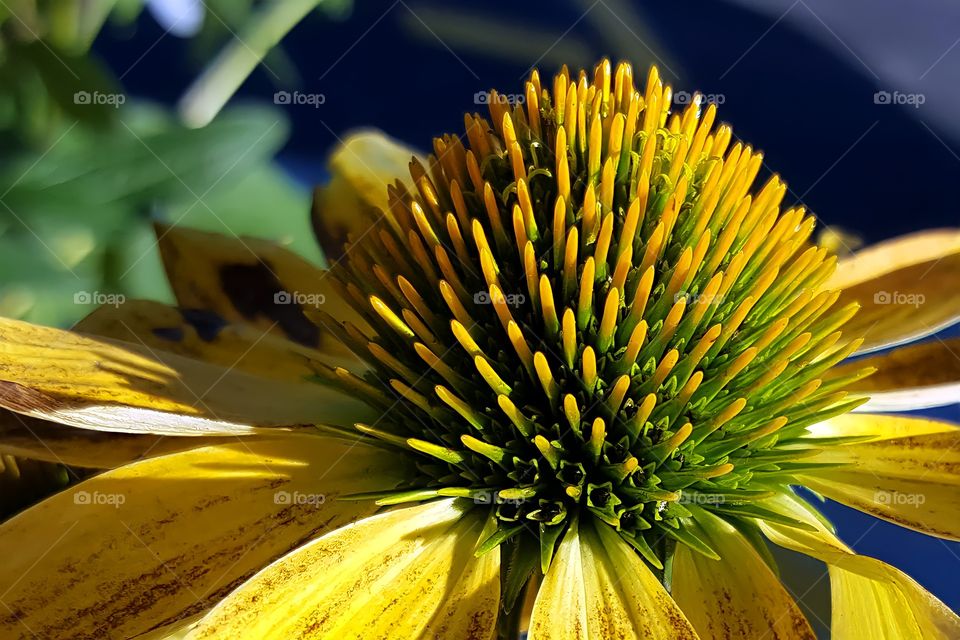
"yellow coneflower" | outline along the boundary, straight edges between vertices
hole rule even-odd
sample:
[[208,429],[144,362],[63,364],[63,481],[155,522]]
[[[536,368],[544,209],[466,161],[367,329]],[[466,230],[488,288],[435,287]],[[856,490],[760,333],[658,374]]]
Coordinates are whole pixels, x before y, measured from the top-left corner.
[[158,241],[180,308],[141,301],[100,309],[69,333],[7,320],[0,322],[0,406],[28,417],[0,442],[0,451],[105,470],[0,525],[0,542],[9,554],[0,572],[0,625],[5,637],[372,638],[517,638],[523,626],[532,638],[812,638],[813,630],[779,580],[765,541],[813,556],[830,566],[835,638],[960,638],[960,619],[910,578],[880,561],[854,554],[791,485],[797,485],[930,535],[960,540],[960,434],[954,425],[917,418],[854,413],[872,392],[872,407],[893,411],[954,401],[960,376],[947,357],[952,343],[931,343],[837,366],[849,356],[929,334],[960,316],[956,298],[932,299],[959,272],[960,230],[934,231],[853,254],[836,276],[837,257],[809,242],[815,221],[799,207],[780,210],[787,187],[776,175],[754,190],[762,158],[696,102],[672,115],[670,90],[652,69],[642,93],[635,88],[630,65],[601,62],[591,74],[561,71],[547,87],[534,71],[520,101],[489,93],[490,118],[466,115],[464,136],[439,137],[426,161],[375,134],[355,135],[332,157],[332,183],[318,192],[313,218],[333,267],[323,273],[270,243],[163,227]]

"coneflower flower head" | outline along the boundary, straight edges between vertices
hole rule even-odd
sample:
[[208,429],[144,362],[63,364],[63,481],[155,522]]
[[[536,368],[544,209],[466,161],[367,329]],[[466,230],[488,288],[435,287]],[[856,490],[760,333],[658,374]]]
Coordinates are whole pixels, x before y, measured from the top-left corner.
[[960,229],[927,230],[836,258],[809,242],[814,221],[799,208],[780,210],[786,188],[775,175],[754,189],[762,160],[698,101],[670,114],[671,93],[653,70],[640,94],[628,66],[602,63],[590,75],[561,72],[548,88],[534,72],[521,100],[489,93],[489,116],[467,115],[465,137],[440,137],[426,160],[378,133],[351,134],[330,158],[331,181],[317,191],[313,220],[332,267],[323,271],[273,242],[159,226],[158,245],[178,306],[143,300],[103,306],[68,331],[0,318],[0,453],[99,471],[0,524],[0,548],[15,550],[0,567],[0,635],[5,637],[272,638],[517,638],[528,617],[529,638],[814,638],[814,631],[781,581],[767,542],[823,562],[829,573],[832,635],[844,638],[960,639],[960,618],[904,572],[849,548],[793,485],[918,532],[960,541],[960,431],[954,423],[895,413],[953,403],[959,388],[955,338],[937,339],[833,366],[846,357],[906,343],[959,320]]
[[389,186],[389,206],[368,233],[348,235],[333,274],[343,295],[376,332],[368,335],[352,323],[321,320],[372,367],[362,376],[331,368],[328,378],[362,396],[383,412],[377,423],[356,425],[362,433],[382,439],[416,462],[419,477],[395,492],[373,496],[385,505],[445,496],[463,497],[493,507],[497,525],[479,546],[480,554],[508,541],[524,559],[503,593],[507,610],[536,563],[546,571],[560,537],[572,521],[593,519],[625,539],[664,580],[676,542],[714,558],[717,553],[696,529],[697,515],[707,511],[749,530],[757,519],[803,527],[789,515],[754,504],[783,490],[826,441],[803,438],[808,426],[850,409],[862,400],[848,397],[842,387],[867,371],[823,382],[824,372],[854,351],[859,342],[841,339],[840,329],[857,307],[834,307],[839,294],[821,287],[835,268],[835,258],[808,242],[816,220],[800,207],[781,209],[786,187],[776,174],[756,189],[763,156],[715,121],[716,109],[694,100],[680,113],[670,113],[671,91],[652,68],[641,93],[635,86],[631,65],[602,62],[591,73],[560,71],[548,92],[534,70],[520,102],[489,93],[489,116],[466,115],[464,136],[437,137],[427,162],[411,161],[410,176]]

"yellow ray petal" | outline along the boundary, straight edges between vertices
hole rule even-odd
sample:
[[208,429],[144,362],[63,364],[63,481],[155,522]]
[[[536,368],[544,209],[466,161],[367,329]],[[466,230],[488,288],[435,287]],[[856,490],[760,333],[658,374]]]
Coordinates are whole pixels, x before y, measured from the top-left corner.
[[840,609],[831,622],[832,637],[870,640],[885,638],[900,640],[921,640],[950,639],[960,637],[960,621],[943,604],[907,575],[892,567],[870,558],[860,557],[859,570],[875,570],[882,576],[878,578],[869,577],[855,571],[834,567],[830,571],[834,608]]
[[907,342],[935,332],[960,320],[960,298],[955,284],[960,280],[960,229],[942,229],[917,233],[877,244],[840,260],[835,274],[824,286],[830,289],[843,289],[836,308],[853,301],[859,302],[862,307],[855,317],[844,325],[844,334],[853,337],[865,336],[865,341],[858,351],[862,353]]
[[297,343],[276,332],[265,333],[260,329],[244,323],[230,323],[213,312],[190,309],[185,310],[148,300],[130,300],[121,305],[100,307],[73,327],[73,331],[143,345],[154,350],[163,351],[279,380],[300,381],[316,375],[321,367],[344,367],[354,371],[364,365],[339,342],[329,341],[324,352]]
[[315,540],[274,563],[242,585],[208,614],[187,638],[191,640],[247,637],[265,640],[397,638],[493,638],[500,588],[498,548],[477,559],[474,554],[487,515],[477,510],[465,514],[463,502],[443,500],[367,518]]
[[901,571],[876,559],[855,554],[805,509],[796,498],[777,497],[777,508],[811,525],[815,531],[806,531],[762,521],[758,522],[765,535],[776,544],[821,560],[829,565],[833,611],[831,629],[832,637],[868,640],[882,639],[899,640],[948,640],[960,637],[960,618],[935,597]]
[[340,320],[349,320],[363,329],[369,328],[364,319],[345,303],[324,271],[277,244],[261,239],[232,237],[180,227],[157,225],[158,243],[165,270],[180,308],[212,311],[231,323],[247,323],[265,331],[275,332],[303,345],[331,353],[345,353],[332,333],[309,319],[309,315],[321,310]]
[[871,441],[825,448],[824,452],[809,460],[813,462],[840,463],[844,466],[830,467],[798,478],[801,483],[837,501],[900,525],[938,537],[960,540],[960,430],[953,424],[929,419],[867,414],[852,414],[831,420],[813,428],[815,435],[853,435],[873,437]]
[[410,181],[409,163],[415,155],[414,151],[376,130],[362,130],[348,136],[333,152],[328,162],[328,169],[331,177],[327,185],[318,188],[315,193],[312,218],[316,234],[329,261],[336,261],[342,256],[344,243],[349,233],[357,239],[379,220],[388,207],[387,185],[399,179],[409,187]]
[[724,640],[728,638],[760,638],[766,636],[785,639],[815,639],[815,635],[796,603],[751,544],[730,524],[707,511],[690,506],[701,529],[697,535],[703,535],[722,558],[718,562],[690,550],[684,545],[678,545],[673,568],[672,595],[703,640]]
[[955,446],[960,443],[960,429],[955,424],[931,419],[905,417],[897,415],[849,414],[838,421],[830,420],[830,427],[821,427],[819,433],[836,433],[838,422],[848,425],[843,434],[873,438],[868,441],[829,447],[810,460],[816,462],[837,462],[845,465],[818,473],[817,477],[832,477],[833,473],[857,473],[876,476],[872,480],[877,481],[887,478],[930,483],[960,484],[960,451],[954,451]]
[[143,345],[92,339],[73,333],[0,318],[0,406],[17,412],[78,427],[122,432],[185,435],[247,434],[259,428],[323,423],[347,425],[373,416],[364,404],[339,392],[311,382],[292,383],[250,375],[245,372],[153,350]]
[[928,342],[901,347],[882,354],[856,360],[833,368],[829,373],[830,378],[837,378],[854,374],[861,369],[869,367],[876,368],[876,372],[845,387],[850,391],[870,394],[870,400],[855,410],[862,412],[905,411],[940,406],[955,403],[960,399],[960,338],[941,339],[935,338]]
[[[935,536],[960,541],[960,429],[951,424],[927,419],[867,414],[847,415],[841,422],[851,425],[843,433],[874,436],[872,441],[829,447],[810,461],[815,462],[840,463],[844,466],[834,466],[798,477],[798,481],[824,495],[847,505],[900,525]],[[839,429],[833,420],[831,425],[820,430],[835,434]]]
[[949,433],[956,430],[956,425],[938,420],[898,415],[860,414],[844,414],[813,425],[808,428],[811,438],[828,438],[852,436],[872,441],[916,436],[930,434]]
[[563,539],[537,595],[530,626],[530,640],[584,640],[597,638],[648,639],[670,639],[697,638],[696,634],[676,604],[641,559],[611,527],[591,520],[572,524]]
[[61,425],[18,414],[10,411],[0,410],[0,454],[14,456],[39,461],[93,469],[111,469],[139,460],[224,442],[219,436],[185,438],[147,434],[131,434],[109,433],[87,429],[65,428]]
[[0,547],[7,551],[0,569],[0,594],[7,607],[0,609],[0,637],[17,637],[31,629],[27,637],[89,639],[133,636],[200,611],[222,598],[241,580],[308,539],[371,512],[372,503],[336,500],[344,492],[384,490],[396,485],[401,468],[396,457],[368,447],[315,436],[292,436],[274,441],[262,440],[209,447],[140,462],[93,477],[56,495],[0,525]]

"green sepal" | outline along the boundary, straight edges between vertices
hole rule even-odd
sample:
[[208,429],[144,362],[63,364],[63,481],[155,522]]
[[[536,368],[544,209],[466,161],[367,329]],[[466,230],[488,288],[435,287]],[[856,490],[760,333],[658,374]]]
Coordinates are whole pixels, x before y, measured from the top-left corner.
[[768,490],[727,490],[720,488],[705,488],[684,490],[680,503],[691,503],[699,505],[730,504],[739,504],[767,499],[776,495],[776,491]]
[[376,427],[360,423],[353,425],[358,432],[367,436],[371,436],[376,439],[403,449],[409,450],[410,448],[407,442],[407,438]]
[[[792,477],[797,474],[814,474],[826,469],[832,469],[849,466],[849,462],[833,462],[829,463],[784,463],[778,464],[776,469],[764,471],[763,476],[765,479],[777,476],[785,476]],[[791,482],[788,484],[800,484]]]
[[533,535],[524,535],[514,539],[509,545],[510,550],[501,574],[503,576],[501,586],[502,591],[501,602],[502,609],[508,613],[512,610],[519,596],[528,582],[538,563],[537,541]]
[[705,542],[690,531],[690,527],[681,526],[675,529],[660,525],[657,529],[667,536],[686,545],[692,550],[697,552],[713,560],[720,560],[719,554]]
[[625,484],[618,487],[618,492],[642,502],[664,501],[669,502],[675,502],[681,500],[682,496],[680,492],[676,491],[668,491],[664,489],[656,487],[632,487]]
[[494,532],[480,543],[474,553],[475,557],[481,557],[493,549],[507,541],[524,529],[525,525],[521,524],[513,527],[505,528],[499,525]]
[[744,504],[740,505],[710,505],[704,507],[713,512],[729,515],[759,519],[792,527],[807,531],[816,531],[815,527],[806,523],[773,510],[762,507],[755,504]]
[[662,502],[658,504],[666,505],[659,509],[658,509],[664,519],[671,518],[687,518],[692,515],[689,510],[684,507],[682,503],[678,502]]
[[397,493],[391,496],[383,497],[376,500],[375,504],[382,506],[394,505],[411,502],[417,502],[433,498],[438,495],[438,491],[431,489],[420,489],[418,490],[413,490]]
[[618,533],[626,542],[636,549],[647,562],[658,570],[663,570],[663,565],[652,548],[648,544],[643,536],[634,536],[622,531]]
[[541,571],[545,575],[550,567],[555,549],[557,540],[564,531],[568,523],[562,523],[557,525],[550,525],[540,524],[539,534]]
[[345,501],[364,501],[373,500],[375,501],[387,498],[423,491],[422,489],[412,489],[405,488],[398,489],[368,492],[362,492],[340,495],[335,499]]
[[[615,492],[612,483],[608,482],[598,485],[588,483],[586,492],[587,498],[586,507],[599,518],[612,526],[617,526],[619,520],[616,515],[615,508],[622,502]],[[607,496],[603,504],[599,504],[594,501],[593,494],[597,491],[601,491],[606,492]]]

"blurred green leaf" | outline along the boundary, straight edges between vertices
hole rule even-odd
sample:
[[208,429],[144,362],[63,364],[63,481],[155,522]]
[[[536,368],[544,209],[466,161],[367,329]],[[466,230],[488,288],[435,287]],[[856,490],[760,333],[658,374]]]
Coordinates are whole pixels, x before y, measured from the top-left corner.
[[107,103],[97,101],[96,96],[116,96],[120,94],[120,90],[109,74],[91,59],[83,55],[72,55],[59,51],[40,41],[18,45],[10,52],[10,60],[25,64],[32,65],[52,99],[70,119],[81,120],[96,126],[104,126],[115,116],[116,110]]
[[289,244],[310,257],[319,258],[308,224],[309,195],[272,164],[272,158],[286,138],[288,126],[282,114],[273,108],[247,107],[226,111],[206,128],[189,129],[176,122],[169,114],[149,105],[131,105],[120,108],[117,125],[99,134],[76,125],[65,128],[47,150],[19,154],[0,163],[0,313],[61,326],[77,320],[94,307],[95,297],[75,301],[76,292],[170,299],[154,241],[150,220],[160,219],[226,233],[268,236]]
[[[126,209],[139,206],[145,216],[156,199],[188,199],[199,203],[207,190],[233,173],[241,173],[273,156],[285,139],[288,128],[282,115],[273,109],[255,107],[232,110],[204,129],[187,129],[153,108],[133,108],[122,110],[118,125],[109,131],[97,133],[75,126],[66,129],[49,148],[39,154],[23,154],[0,164],[0,192],[8,206],[31,217],[52,218],[74,217],[81,208],[98,208],[118,203]],[[89,211],[96,223],[114,220],[107,208]],[[6,213],[0,208],[0,220]]]
[[124,99],[111,75],[101,67],[97,61],[82,54],[70,54],[40,40],[23,41],[12,40],[6,42],[0,58],[0,77],[2,81],[5,110],[10,111],[0,123],[5,128],[19,130],[26,141],[43,140],[61,120],[80,121],[89,126],[103,128],[117,114],[110,102]]
[[270,239],[282,244],[309,260],[319,263],[323,257],[314,238],[309,219],[310,197],[308,190],[296,184],[277,166],[265,165],[232,184],[220,183],[204,200],[206,206],[187,205],[186,211],[171,207],[168,216],[171,220],[180,219],[180,224],[227,235],[252,236]]

